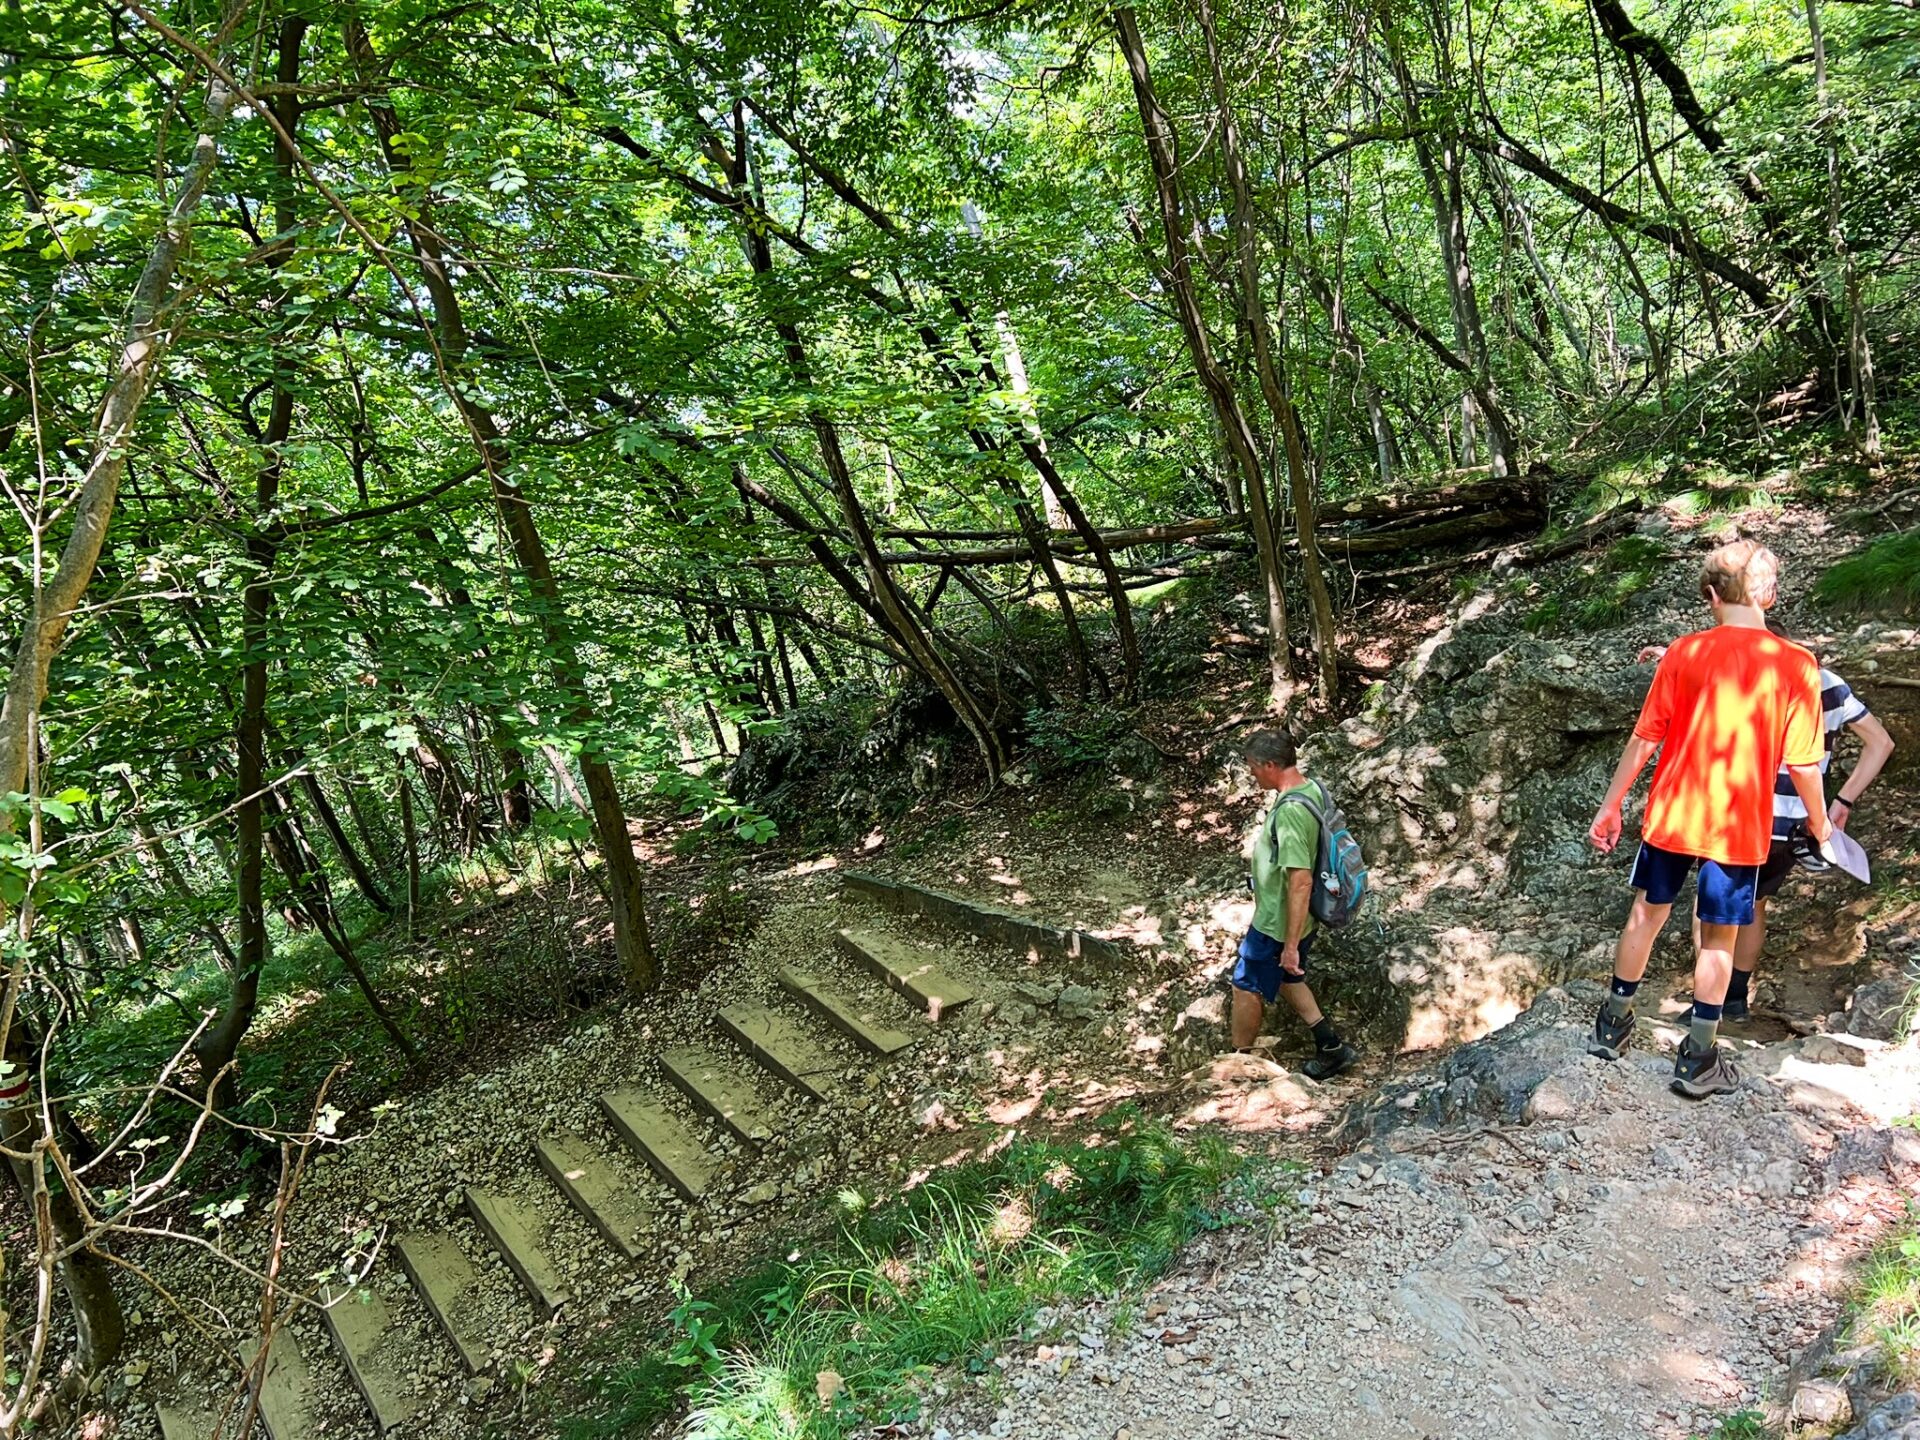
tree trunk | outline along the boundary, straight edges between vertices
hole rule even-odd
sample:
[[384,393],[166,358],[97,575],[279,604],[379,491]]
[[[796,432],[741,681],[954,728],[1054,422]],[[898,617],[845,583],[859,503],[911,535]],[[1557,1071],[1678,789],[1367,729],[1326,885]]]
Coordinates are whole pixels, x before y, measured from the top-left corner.
[[1253,198],[1239,144],[1237,120],[1232,107],[1220,58],[1211,0],[1198,0],[1198,15],[1206,42],[1222,155],[1232,201],[1232,220],[1240,283],[1234,290],[1251,341],[1260,388],[1283,443],[1305,585],[1313,618],[1320,703],[1331,707],[1338,691],[1337,637],[1331,602],[1315,534],[1315,504],[1298,415],[1281,374],[1281,359],[1275,353],[1264,299]]
[[[419,263],[434,316],[436,338],[450,393],[486,466],[495,505],[520,570],[536,601],[554,685],[566,699],[570,721],[591,728],[596,718],[574,642],[566,627],[563,598],[528,500],[511,474],[511,455],[493,414],[473,398],[473,390],[466,382],[468,338],[457,292],[435,233],[421,219],[408,218],[404,227]],[[632,989],[650,990],[659,974],[648,930],[641,877],[612,767],[590,739],[580,758],[604,869],[617,955]],[[404,172],[408,162],[393,141],[400,132],[397,115],[385,100],[369,99],[367,105],[390,170]],[[347,20],[347,47],[364,79],[372,80],[378,68],[369,37],[357,17]]]
[[22,793],[27,783],[28,759],[53,657],[91,579],[112,516],[135,427],[173,334],[164,323],[173,277],[218,157],[217,139],[229,117],[235,98],[217,78],[208,84],[203,123],[188,167],[175,189],[168,215],[131,296],[117,366],[94,428],[91,458],[72,509],[72,529],[52,578],[37,588],[31,615],[16,649],[0,714],[0,791]]
[[1167,262],[1163,279],[1174,302],[1191,358],[1221,428],[1244,489],[1266,592],[1271,709],[1282,711],[1293,690],[1283,575],[1259,445],[1248,423],[1232,383],[1215,358],[1195,291],[1180,189],[1180,165],[1173,125],[1157,98],[1134,11],[1124,6],[1113,11],[1116,33],[1130,72],[1154,179]]
[[1843,432],[1852,438],[1869,467],[1878,468],[1883,458],[1873,363],[1855,254],[1846,232],[1841,179],[1841,121],[1829,91],[1826,49],[1817,0],[1804,0],[1814,53],[1819,124],[1825,142],[1827,174],[1826,213],[1829,239],[1841,266],[1848,330],[1846,347],[1830,346],[1836,358],[1845,353],[1845,384],[1836,384]]
[[[258,438],[264,458],[255,475],[255,516],[244,541],[250,569],[242,595],[242,707],[236,731],[237,959],[219,1017],[200,1034],[193,1050],[205,1079],[219,1077],[213,1102],[224,1111],[238,1096],[231,1067],[257,1010],[260,980],[269,951],[263,891],[263,849],[268,673],[268,632],[279,527],[274,515],[283,464],[282,449],[291,432],[294,396],[283,372],[285,358],[276,356],[269,419]],[[286,141],[275,135],[274,152],[277,191],[276,234],[291,238],[297,223],[293,195],[294,157]],[[296,80],[306,20],[293,16],[282,22],[279,37],[278,81],[289,89]],[[272,103],[281,126],[291,138],[299,121],[298,102],[291,93],[282,93]],[[290,238],[274,246],[267,262],[276,272],[290,255]]]
[[1433,209],[1458,352],[1468,365],[1467,377],[1484,425],[1493,473],[1498,478],[1515,473],[1512,438],[1491,377],[1490,358],[1469,255],[1459,157],[1459,140],[1450,121],[1438,128],[1438,151],[1422,121],[1419,96],[1398,39],[1389,23],[1385,35],[1387,51],[1405,109],[1406,122]]
[[[109,1264],[91,1247],[78,1248],[86,1235],[83,1219],[66,1189],[52,1190],[47,1185],[45,1153],[41,1152],[30,1161],[7,1157],[7,1169],[27,1208],[29,1222],[38,1232],[35,1246],[74,1251],[55,1263],[58,1278],[73,1316],[77,1338],[72,1361],[78,1374],[95,1376],[116,1359],[126,1339],[123,1312],[112,1285]],[[0,1141],[9,1151],[31,1153],[50,1138],[43,1134],[32,1086],[24,1080],[8,1082],[8,1090],[0,1096]],[[7,1051],[14,1064],[24,1067],[33,1064],[33,1047],[15,1044],[9,1035]]]
[[[275,791],[271,797],[283,823],[277,835],[278,843],[269,845],[294,895],[361,992],[375,1018],[410,1064],[418,1066],[421,1057],[416,1047],[380,999],[360,961],[340,919],[324,875],[296,827],[297,816],[288,798]],[[269,831],[270,842],[277,837]]]
[[407,934],[410,941],[414,936],[421,895],[421,869],[417,829],[410,781],[405,768],[404,757],[396,754],[395,759],[398,802],[402,825],[406,875],[406,906]]
[[329,836],[358,891],[367,902],[382,914],[393,914],[395,906],[386,896],[342,825],[319,780],[298,756],[293,763],[300,766],[302,786],[316,815]]

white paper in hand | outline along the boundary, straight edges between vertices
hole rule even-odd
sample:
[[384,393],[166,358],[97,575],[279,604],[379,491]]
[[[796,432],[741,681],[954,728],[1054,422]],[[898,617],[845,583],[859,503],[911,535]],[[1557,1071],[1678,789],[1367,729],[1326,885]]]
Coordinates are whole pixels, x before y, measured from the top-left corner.
[[1822,858],[1864,884],[1871,882],[1870,859],[1860,844],[1844,831],[1836,828],[1819,848]]

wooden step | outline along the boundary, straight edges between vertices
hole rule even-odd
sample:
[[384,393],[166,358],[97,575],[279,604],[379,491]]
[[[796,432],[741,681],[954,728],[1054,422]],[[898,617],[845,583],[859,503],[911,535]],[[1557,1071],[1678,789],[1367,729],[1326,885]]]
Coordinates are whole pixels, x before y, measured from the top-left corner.
[[780,983],[786,990],[818,1013],[829,1023],[867,1050],[881,1056],[891,1055],[911,1045],[914,1037],[892,1027],[870,1007],[838,990],[817,976],[783,967],[777,972]]
[[609,1091],[600,1097],[600,1105],[617,1132],[661,1178],[689,1201],[699,1201],[713,1182],[715,1166],[698,1134],[660,1101],[633,1087]]
[[448,1337],[469,1372],[478,1374],[490,1362],[491,1346],[482,1324],[477,1273],[455,1239],[445,1232],[411,1232],[394,1241],[395,1253],[424,1304]]
[[568,1287],[548,1253],[545,1226],[532,1204],[497,1193],[468,1186],[465,1195],[468,1210],[479,1227],[519,1281],[544,1319],[553,1316],[568,1300]]
[[353,1382],[365,1400],[382,1435],[408,1419],[419,1406],[409,1378],[417,1372],[417,1356],[411,1353],[410,1338],[393,1327],[385,1300],[368,1285],[351,1288],[330,1288],[325,1295],[324,1317],[331,1338]]
[[568,1131],[538,1140],[535,1148],[540,1164],[570,1203],[605,1239],[629,1261],[637,1260],[644,1251],[640,1237],[652,1227],[653,1211],[610,1162],[583,1137]]
[[293,1332],[284,1326],[274,1332],[266,1361],[259,1378],[258,1413],[272,1440],[304,1440],[317,1432],[313,1387],[307,1361]]
[[666,1077],[688,1096],[697,1107],[718,1121],[743,1141],[756,1145],[772,1137],[779,1120],[737,1063],[729,1065],[704,1052],[685,1047],[664,1052],[660,1058]]
[[719,1027],[763,1066],[791,1086],[823,1104],[831,1101],[837,1090],[837,1075],[842,1063],[815,1043],[799,1025],[782,1015],[760,1006],[742,1003],[723,1007],[716,1016]]
[[975,991],[942,972],[934,951],[880,932],[844,929],[837,934],[841,950],[891,988],[919,1005],[935,1022],[976,998]]
[[1004,908],[904,882],[892,881],[861,872],[847,872],[843,878],[850,891],[870,897],[898,912],[922,914],[1037,958],[1068,960],[1088,959],[1103,965],[1122,965],[1135,957],[1128,947],[1076,928],[1052,925]]

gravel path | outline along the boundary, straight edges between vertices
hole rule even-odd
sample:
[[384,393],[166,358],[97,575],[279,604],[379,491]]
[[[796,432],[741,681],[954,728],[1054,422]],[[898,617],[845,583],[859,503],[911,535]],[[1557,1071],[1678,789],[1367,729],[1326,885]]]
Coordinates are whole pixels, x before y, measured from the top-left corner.
[[[1892,1106],[1920,1107],[1920,1060],[1910,1050],[1878,1052],[1868,1067],[1807,1063],[1790,1044],[1749,1053],[1754,1073],[1738,1096],[1700,1107],[1669,1092],[1670,1054],[1644,1052],[1616,1065],[1583,1054],[1585,1005],[1568,1004],[1551,1034],[1559,1056],[1528,1102],[1531,1122],[1494,1129],[1401,1129],[1352,1153],[1302,1187],[1285,1238],[1232,1230],[1201,1241],[1141,1307],[1104,1304],[1048,1315],[1041,1333],[928,1425],[935,1440],[1149,1440],[1153,1437],[1278,1436],[1333,1440],[1448,1437],[1686,1437],[1710,1429],[1716,1416],[1777,1397],[1791,1359],[1836,1319],[1849,1262],[1901,1218],[1920,1178],[1920,1134],[1874,1125],[1844,1098],[1847,1086],[1868,1084]],[[1675,1030],[1642,1026],[1662,1048],[1678,1042]]]

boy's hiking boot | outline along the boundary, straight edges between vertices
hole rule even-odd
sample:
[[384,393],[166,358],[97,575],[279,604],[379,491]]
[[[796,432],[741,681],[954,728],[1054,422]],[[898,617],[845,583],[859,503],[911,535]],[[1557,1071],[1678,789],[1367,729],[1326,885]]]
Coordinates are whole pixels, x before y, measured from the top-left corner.
[[1588,1047],[1588,1053],[1611,1060],[1619,1060],[1631,1043],[1636,1023],[1634,1012],[1630,1009],[1616,1017],[1610,1014],[1604,1001],[1595,1020]]
[[1350,1044],[1343,1041],[1337,1048],[1330,1050],[1319,1050],[1301,1065],[1302,1072],[1316,1081],[1323,1081],[1333,1078],[1351,1066],[1359,1057],[1358,1051]]
[[1716,1094],[1731,1093],[1738,1088],[1741,1078],[1737,1066],[1724,1049],[1717,1045],[1703,1054],[1692,1051],[1688,1043],[1683,1042],[1676,1056],[1672,1088],[1678,1093],[1691,1099],[1706,1099]]

